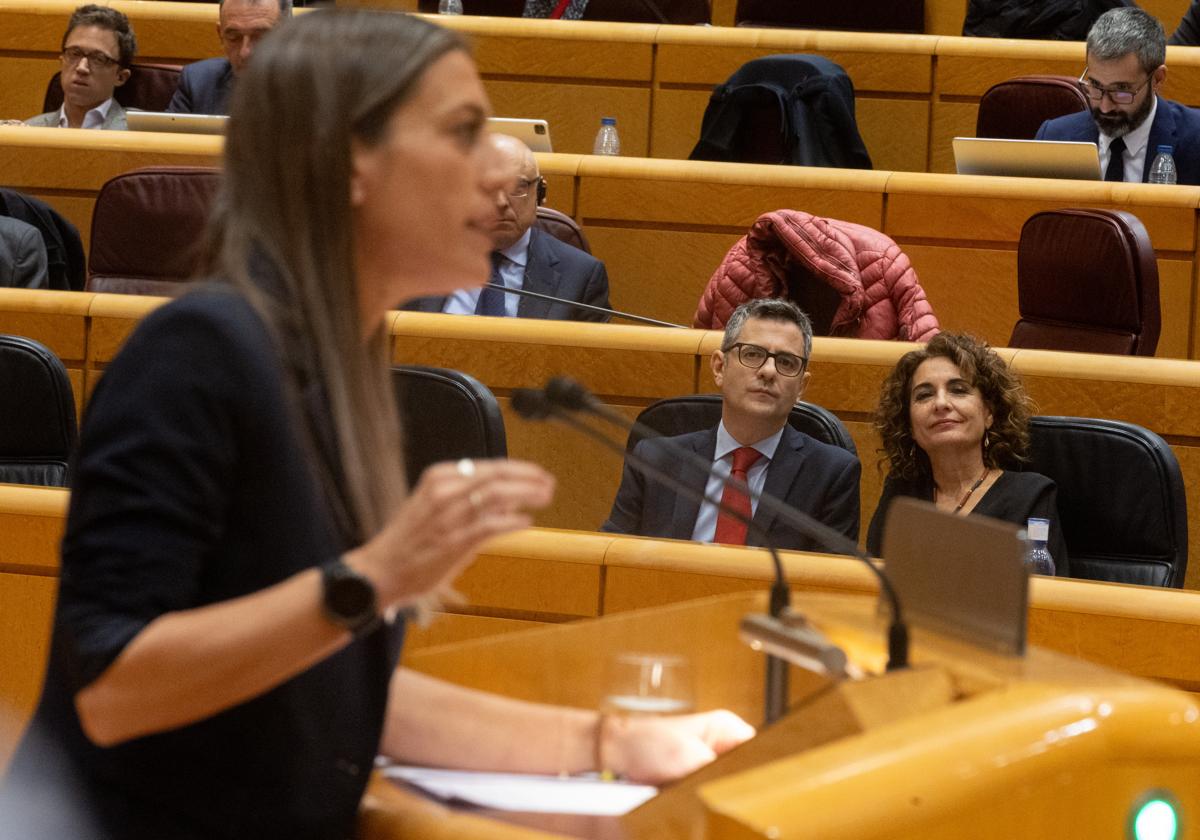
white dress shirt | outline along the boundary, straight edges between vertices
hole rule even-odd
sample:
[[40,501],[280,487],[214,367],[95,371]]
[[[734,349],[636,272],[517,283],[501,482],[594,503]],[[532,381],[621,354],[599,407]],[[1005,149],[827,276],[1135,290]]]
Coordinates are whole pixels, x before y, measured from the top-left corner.
[[[1146,158],[1146,150],[1152,125],[1156,114],[1158,98],[1155,96],[1153,105],[1147,117],[1139,127],[1123,137],[1126,147],[1123,155],[1124,161],[1124,181],[1131,183],[1142,183]],[[1099,150],[1101,173],[1106,172],[1110,159],[1109,148],[1114,139],[1101,132],[1099,136]]]
[[[111,97],[99,105],[87,111],[80,127],[84,129],[98,129],[102,128],[109,111],[115,99]],[[62,128],[69,127],[64,103],[60,108],[58,118],[57,125]]]
[[[713,465],[705,490],[707,497],[719,499],[723,496],[725,479],[732,473],[733,452],[742,446],[727,431],[722,420],[718,427]],[[751,502],[752,518],[757,509],[757,497],[763,490],[769,465],[778,447],[784,430],[780,428],[774,435],[750,445],[763,456],[747,471],[747,483],[751,491]],[[700,508],[692,535],[694,541],[713,542],[719,511],[715,504],[704,502]]]
[[[499,252],[506,258],[499,267],[501,279],[506,288],[522,290],[532,229],[527,229],[520,239],[508,248]],[[461,289],[446,298],[442,313],[474,315],[482,287],[477,287],[470,289]],[[505,315],[509,317],[517,317],[521,295],[504,294]]]

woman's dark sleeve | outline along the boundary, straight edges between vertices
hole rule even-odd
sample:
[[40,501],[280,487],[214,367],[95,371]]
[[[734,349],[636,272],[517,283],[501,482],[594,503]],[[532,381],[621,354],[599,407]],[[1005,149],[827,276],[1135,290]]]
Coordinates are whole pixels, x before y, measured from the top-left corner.
[[887,511],[897,493],[896,485],[890,477],[885,480],[881,495],[871,519],[868,529],[866,546],[868,554],[874,557],[880,556],[884,524],[886,520]]
[[1056,501],[1056,484],[1047,478],[1046,484],[1036,498],[1028,517],[1047,518],[1050,522],[1050,533],[1048,547],[1054,560],[1056,577],[1070,577],[1070,562]]
[[[195,303],[181,301],[151,315],[131,338],[105,374],[85,416],[63,549],[57,630],[76,691],[96,678],[146,625],[162,614],[194,606],[207,558],[211,557],[227,515],[229,484],[235,478],[237,458],[233,394],[249,386],[242,372],[249,366],[225,317],[212,318]],[[217,303],[239,302],[223,294]]]

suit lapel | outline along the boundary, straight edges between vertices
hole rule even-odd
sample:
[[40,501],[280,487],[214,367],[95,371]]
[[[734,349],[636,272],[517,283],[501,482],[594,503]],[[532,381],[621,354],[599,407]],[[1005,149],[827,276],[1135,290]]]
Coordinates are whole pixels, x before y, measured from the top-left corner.
[[[673,538],[691,540],[701,504],[698,499],[685,498],[682,493],[673,493],[674,503],[672,515],[670,521],[676,529]],[[714,427],[706,433],[695,435],[688,443],[689,448],[711,465],[715,454],[717,428]],[[682,475],[686,476],[685,480],[702,495],[707,485],[709,473],[683,466]]]
[[[559,282],[558,259],[545,244],[545,234],[535,227],[531,229],[523,286],[524,290],[548,295],[557,296]],[[552,305],[550,301],[521,296],[518,306],[518,316],[526,318],[547,318]]]
[[[805,460],[804,445],[804,437],[789,425],[784,427],[784,433],[768,468],[763,493],[780,500],[788,500],[794,483],[798,480]],[[774,526],[777,515],[765,505],[759,503],[753,521],[756,527],[769,534]],[[747,544],[761,544],[748,533]]]

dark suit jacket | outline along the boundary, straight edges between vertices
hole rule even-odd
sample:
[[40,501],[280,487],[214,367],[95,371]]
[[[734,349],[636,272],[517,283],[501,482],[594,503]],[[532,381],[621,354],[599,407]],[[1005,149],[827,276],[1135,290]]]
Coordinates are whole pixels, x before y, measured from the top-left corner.
[[[531,232],[523,289],[530,291],[601,307],[609,308],[607,273],[604,264],[585,252],[566,244],[535,227]],[[609,316],[575,308],[567,305],[521,296],[518,307],[518,317],[560,320],[609,321]],[[421,297],[405,303],[400,309],[430,312],[441,312],[446,302],[446,297]]]
[[167,112],[221,115],[228,115],[230,97],[234,82],[234,75],[230,62],[223,58],[214,58],[191,63],[183,67],[176,92],[167,107]]
[[1191,46],[1200,45],[1200,0],[1193,0],[1185,13],[1177,28],[1168,41],[1172,45],[1187,45]]
[[[768,469],[763,491],[808,514],[851,539],[857,541],[860,515],[859,488],[861,465],[857,458],[846,450],[820,442],[786,425],[783,436]],[[701,504],[660,486],[626,463],[621,484],[608,520],[600,527],[604,531],[662,538],[691,539]],[[829,551],[783,522],[763,505],[759,505],[752,522],[764,531],[777,549]],[[681,470],[679,461],[663,445],[664,438],[649,438],[638,443],[633,451],[657,467],[680,476],[702,494],[709,476],[687,468]],[[710,462],[715,455],[717,427],[668,439]],[[761,545],[752,530],[747,537],[747,545]]]
[[[1148,141],[1143,170],[1143,182],[1148,179],[1152,162],[1159,145],[1172,146],[1179,184],[1200,185],[1200,112],[1159,96],[1157,110]],[[1046,121],[1039,129],[1035,139],[1044,140],[1098,142],[1099,132],[1090,112],[1080,112]]]

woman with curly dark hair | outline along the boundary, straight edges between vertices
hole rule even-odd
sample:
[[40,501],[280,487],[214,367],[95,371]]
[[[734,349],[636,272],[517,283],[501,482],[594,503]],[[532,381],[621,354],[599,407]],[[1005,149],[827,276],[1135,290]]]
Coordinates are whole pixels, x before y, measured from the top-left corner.
[[887,511],[894,497],[907,496],[931,501],[944,510],[958,515],[979,514],[1025,526],[1031,516],[1051,520],[1049,547],[1060,576],[1068,575],[1068,558],[1057,511],[1055,483],[1041,474],[1015,471],[1028,458],[1030,402],[1018,378],[989,345],[966,334],[941,333],[922,348],[904,355],[883,384],[874,422],[883,442],[881,450],[889,468],[883,491],[868,531],[867,548],[878,556]]

